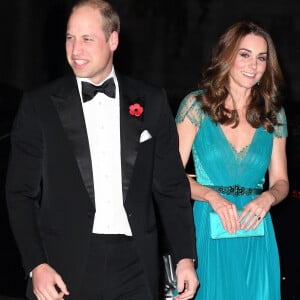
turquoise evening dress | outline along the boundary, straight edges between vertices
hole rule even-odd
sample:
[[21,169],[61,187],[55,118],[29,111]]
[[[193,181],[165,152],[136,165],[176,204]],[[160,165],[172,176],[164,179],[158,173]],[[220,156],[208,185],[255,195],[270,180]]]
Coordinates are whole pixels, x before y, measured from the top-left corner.
[[[270,213],[264,218],[265,233],[263,237],[245,237],[214,240],[210,238],[209,213],[212,209],[208,202],[194,201],[194,219],[196,231],[196,240],[198,259],[197,275],[201,284],[194,299],[201,300],[280,300],[280,265],[277,245]],[[202,112],[199,102],[195,100],[195,96],[204,93],[199,90],[186,96],[180,105],[175,122],[180,123],[186,117],[199,128],[192,147],[192,153],[196,172],[197,182],[203,185],[227,187],[237,185],[248,188],[262,189],[270,160],[274,136],[279,137],[287,136],[286,116],[283,108],[278,112],[277,117],[282,126],[276,126],[274,133],[270,134],[261,127],[256,130],[251,143],[240,152],[236,151],[226,138],[220,126],[212,121],[209,116]],[[235,196],[231,194],[221,195],[233,203],[240,209],[247,203],[257,196],[252,194]]]

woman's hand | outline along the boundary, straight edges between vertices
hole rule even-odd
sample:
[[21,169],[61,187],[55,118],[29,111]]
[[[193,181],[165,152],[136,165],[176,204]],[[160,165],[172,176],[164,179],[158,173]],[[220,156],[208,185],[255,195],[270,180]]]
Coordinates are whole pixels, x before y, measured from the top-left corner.
[[228,232],[232,234],[241,229],[239,221],[239,218],[236,206],[232,203],[229,201],[219,196],[218,199],[214,199],[209,201],[209,203],[213,209],[219,216],[222,222],[224,229],[228,231]]
[[238,222],[241,222],[241,229],[249,230],[250,228],[255,229],[256,229],[259,224],[263,221],[263,219],[269,211],[271,207],[275,200],[276,200],[271,192],[267,191],[266,191],[253,200],[248,203],[244,208],[242,214],[238,217]]

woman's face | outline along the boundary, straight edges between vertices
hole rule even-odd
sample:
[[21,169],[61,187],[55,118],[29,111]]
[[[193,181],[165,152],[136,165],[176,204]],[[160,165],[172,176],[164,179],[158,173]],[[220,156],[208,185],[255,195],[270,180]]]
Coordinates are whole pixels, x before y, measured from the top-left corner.
[[267,43],[265,39],[260,36],[257,36],[253,34],[247,34],[241,41],[238,50],[237,54],[229,72],[230,88],[241,88],[250,89],[259,82],[263,75],[266,69],[267,61]]

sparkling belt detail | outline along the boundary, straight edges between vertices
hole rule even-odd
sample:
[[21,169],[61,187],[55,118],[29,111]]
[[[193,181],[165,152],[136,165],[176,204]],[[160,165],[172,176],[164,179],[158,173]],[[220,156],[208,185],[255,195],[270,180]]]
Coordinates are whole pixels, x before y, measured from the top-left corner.
[[245,195],[255,195],[261,194],[262,190],[261,188],[249,188],[243,187],[239,185],[225,186],[216,186],[204,185],[222,194],[238,196]]

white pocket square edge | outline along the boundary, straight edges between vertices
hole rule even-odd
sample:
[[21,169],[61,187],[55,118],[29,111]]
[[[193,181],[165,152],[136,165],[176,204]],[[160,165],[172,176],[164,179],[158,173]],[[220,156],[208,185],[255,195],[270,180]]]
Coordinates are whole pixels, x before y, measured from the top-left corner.
[[145,130],[141,133],[139,142],[142,143],[152,138],[152,137],[148,130]]

